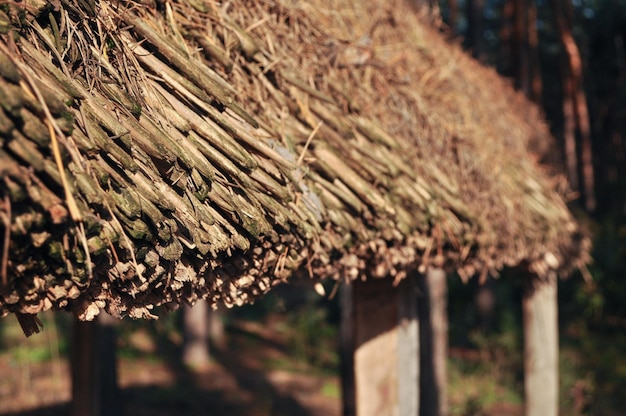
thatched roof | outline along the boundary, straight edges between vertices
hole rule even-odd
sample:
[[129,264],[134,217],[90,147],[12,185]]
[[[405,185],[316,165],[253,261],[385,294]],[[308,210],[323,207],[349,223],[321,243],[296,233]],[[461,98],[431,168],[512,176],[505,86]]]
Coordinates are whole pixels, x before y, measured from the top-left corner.
[[298,269],[317,277],[347,278],[391,276],[399,280],[411,268],[433,264],[457,271],[464,277],[525,263],[536,273],[565,272],[587,260],[587,245],[557,189],[560,182],[536,161],[552,139],[536,110],[492,71],[484,68],[447,43],[403,1],[230,1],[222,4],[199,0],[143,1],[28,0],[4,5],[0,14],[0,138],[0,192],[3,242],[1,246],[0,312],[34,313],[51,308],[67,308],[83,319],[92,319],[102,307],[116,316],[150,317],[153,305],[173,306],[205,296],[211,303],[241,304],[266,291]]

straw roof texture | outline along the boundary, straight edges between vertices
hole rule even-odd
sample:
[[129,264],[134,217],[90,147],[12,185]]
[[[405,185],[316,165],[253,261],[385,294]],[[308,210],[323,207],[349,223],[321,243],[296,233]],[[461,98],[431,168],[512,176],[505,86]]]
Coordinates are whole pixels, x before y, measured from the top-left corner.
[[151,319],[154,305],[174,306],[204,297],[214,304],[241,305],[299,270],[321,278],[403,277],[408,269],[435,265],[458,271],[463,278],[525,263],[541,277],[552,271],[565,273],[587,261],[588,242],[569,213],[559,191],[561,182],[536,162],[552,140],[537,111],[493,72],[484,68],[444,41],[405,1],[227,1],[177,0],[163,1],[28,0],[5,4],[0,12],[0,204],[1,226],[0,313],[34,314],[45,309],[70,309],[81,319],[90,320],[103,308],[114,315]]

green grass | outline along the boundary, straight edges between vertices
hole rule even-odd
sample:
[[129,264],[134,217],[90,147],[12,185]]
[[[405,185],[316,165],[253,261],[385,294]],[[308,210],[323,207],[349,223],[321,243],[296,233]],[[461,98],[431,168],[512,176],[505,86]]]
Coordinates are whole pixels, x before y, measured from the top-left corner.
[[561,404],[563,408],[570,409],[570,415],[619,415],[623,414],[623,394],[626,390],[626,331],[612,328],[600,327],[590,329],[583,322],[578,322],[566,328],[561,339]]
[[339,384],[331,381],[325,381],[321,388],[321,393],[326,397],[334,399],[340,399],[341,397],[341,388]]
[[[521,314],[515,303],[499,309],[497,324],[492,331],[486,334],[472,329],[472,321],[467,319],[466,309],[458,308],[457,320],[451,315],[451,336],[468,354],[455,354],[448,362],[448,391],[451,415],[458,416],[496,415],[495,406],[505,404],[520,408],[523,403],[523,367],[521,323]],[[623,415],[623,394],[626,390],[626,330],[623,323],[609,325],[594,313],[590,315],[583,314],[584,308],[574,308],[568,302],[574,302],[576,292],[568,293],[566,285],[562,297],[562,323],[560,343],[560,412],[567,416],[600,415],[614,416]],[[319,375],[337,375],[339,367],[337,320],[333,319],[332,308],[319,302],[320,297],[311,297],[288,308],[279,296],[257,303],[258,310],[251,307],[232,312],[264,324],[271,314],[279,314],[282,319],[269,319],[267,324],[276,325],[276,331],[285,342],[284,353],[272,355],[261,360],[265,370],[278,370]],[[0,358],[16,367],[45,362],[67,355],[72,317],[66,314],[45,313],[40,316],[44,323],[44,332],[26,339],[14,317],[9,316],[0,320]],[[124,321],[119,326],[120,358],[143,359],[159,362],[178,359],[181,335],[180,320],[178,314],[167,314],[155,323]],[[238,333],[239,340],[246,349],[255,350],[263,346],[263,339]],[[329,381],[321,387],[325,397],[340,398],[340,386]],[[140,348],[135,339],[139,330],[157,346],[155,352],[146,347]]]
[[465,359],[451,358],[448,362],[448,391],[451,415],[480,415],[486,413],[488,408],[498,403],[506,403],[520,406],[523,402],[522,392],[519,385],[507,374],[500,373],[501,371],[490,365],[492,361],[487,358],[476,361],[469,361]]
[[10,316],[0,319],[0,356],[7,357],[12,361],[19,365],[29,363],[33,364],[50,361],[50,360],[67,355],[68,347],[68,338],[65,333],[68,325],[64,322],[69,317],[65,316],[55,316],[50,312],[40,314],[40,319],[43,324],[43,331],[40,333],[27,338],[24,334],[22,330],[14,316]]
[[[559,405],[561,414],[570,416],[597,415],[618,416],[623,414],[623,394],[626,390],[626,332],[601,326],[590,330],[584,321],[577,321],[562,329],[560,350],[560,401]],[[475,350],[472,359],[450,358],[448,365],[448,373],[449,381],[448,390],[451,414],[461,416],[496,415],[489,410],[496,404],[523,405],[522,345],[511,343],[512,337],[508,330],[501,334],[493,334],[489,336],[473,337],[481,347]]]

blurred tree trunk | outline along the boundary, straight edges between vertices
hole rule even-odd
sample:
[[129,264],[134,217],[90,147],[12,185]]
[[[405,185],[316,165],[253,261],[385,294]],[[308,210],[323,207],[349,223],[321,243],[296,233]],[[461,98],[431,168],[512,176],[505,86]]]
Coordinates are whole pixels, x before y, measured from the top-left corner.
[[420,416],[427,416],[448,415],[448,410],[446,388],[447,382],[448,320],[447,315],[447,278],[445,272],[438,268],[429,268],[419,280],[418,286],[420,295],[418,303],[420,330]]
[[529,89],[526,95],[534,102],[541,105],[543,92],[543,87],[540,61],[539,36],[537,26],[537,6],[534,0],[526,0],[528,4],[526,17],[527,21],[526,25],[527,27],[529,74]]
[[[551,0],[552,11],[560,42],[564,51],[563,96],[563,108],[565,123],[564,133],[565,153],[570,183],[574,189],[582,191],[585,208],[589,211],[594,211],[596,206],[595,193],[595,180],[591,139],[591,130],[586,95],[584,90],[583,75],[583,64],[580,52],[573,36],[573,14],[571,2],[567,0]],[[580,160],[578,156],[577,148],[580,148]],[[580,138],[579,147],[576,138]],[[583,175],[578,175],[579,169]]]
[[487,275],[484,281],[480,281],[474,297],[474,306],[477,316],[477,327],[482,333],[487,333],[492,329],[496,317],[495,312],[496,295],[495,292],[495,279]]
[[539,41],[537,27],[537,7],[534,0],[508,0],[503,3],[502,22],[500,33],[500,59],[502,72],[514,79],[516,87],[525,93],[528,98],[537,103],[541,103],[542,91],[542,78],[539,51]]
[[449,16],[449,25],[452,30],[452,31],[455,35],[457,33],[458,15],[458,4],[457,0],[448,0]]
[[537,8],[534,0],[512,0],[512,17],[514,22],[512,26],[511,47],[512,68],[517,87],[524,92],[526,96],[535,102],[540,103],[542,92],[542,84],[539,54],[539,49],[537,25]]
[[579,190],[578,162],[576,138],[576,129],[574,113],[573,90],[573,85],[571,73],[569,67],[563,59],[561,63],[562,85],[563,94],[562,101],[563,123],[563,131],[564,153],[569,184],[575,192]]
[[547,279],[541,279],[533,275],[526,277],[523,298],[524,340],[524,358],[525,416],[557,416],[559,399],[558,356],[557,277],[553,274]]
[[484,0],[467,0],[467,19],[468,23],[467,38],[468,48],[471,50],[474,57],[479,60],[483,58],[486,48],[483,34],[484,30],[484,19],[483,14],[484,4]]
[[512,53],[513,45],[513,18],[515,10],[515,3],[511,0],[504,0],[502,7],[502,12],[501,25],[499,33],[499,72],[509,77],[515,78],[514,74]]
[[210,360],[209,347],[209,325],[208,314],[210,309],[207,302],[203,300],[200,300],[192,307],[186,304],[183,308],[184,332],[183,361],[185,365],[194,368],[201,368],[207,366]]
[[522,91],[528,96],[530,88],[529,73],[528,35],[527,4],[530,0],[510,0],[513,5],[513,19],[511,39],[511,65],[514,75],[516,87]]

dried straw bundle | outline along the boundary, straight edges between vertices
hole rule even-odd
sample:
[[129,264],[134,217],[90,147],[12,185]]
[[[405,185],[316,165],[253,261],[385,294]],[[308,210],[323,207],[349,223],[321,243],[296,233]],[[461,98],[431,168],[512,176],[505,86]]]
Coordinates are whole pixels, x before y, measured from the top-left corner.
[[154,305],[174,306],[204,297],[213,303],[244,304],[300,269],[319,278],[403,277],[407,269],[432,264],[456,270],[464,277],[526,262],[540,276],[553,269],[564,273],[588,260],[588,246],[557,190],[558,179],[548,177],[528,151],[542,152],[551,139],[536,110],[491,71],[479,66],[439,37],[405,2],[255,1],[236,0],[222,4],[202,0],[138,1],[28,0],[5,6],[0,13],[0,96],[0,212],[3,234],[0,291],[0,313],[32,314],[52,308],[72,310],[80,319],[91,320],[103,308],[114,315],[151,319]]

